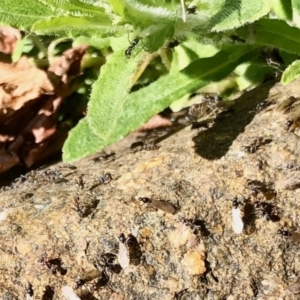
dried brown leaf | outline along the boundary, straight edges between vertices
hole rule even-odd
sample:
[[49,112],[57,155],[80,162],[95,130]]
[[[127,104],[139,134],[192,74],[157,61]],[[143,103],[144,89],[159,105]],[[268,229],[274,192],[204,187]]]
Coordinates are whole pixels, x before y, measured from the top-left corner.
[[7,53],[5,54],[10,54],[13,52],[14,48],[15,47],[18,40],[21,39],[21,35],[20,31],[14,28],[5,26],[0,26],[0,52]]
[[63,53],[63,55],[55,60],[51,65],[48,70],[48,71],[53,73],[57,76],[62,77],[62,81],[66,83],[68,78],[71,76],[75,76],[79,74],[80,72],[81,61],[83,56],[88,48],[88,46],[86,45],[81,45],[81,46],[74,48],[69,49]]
[[0,109],[5,111],[8,109],[18,110],[26,103],[31,100],[35,99],[45,94],[52,94],[54,90],[54,86],[49,79],[46,72],[31,65],[26,57],[22,57],[19,61],[13,64],[0,63]]
[[155,128],[166,127],[172,126],[172,122],[170,120],[159,115],[155,115],[155,116],[151,118],[148,122],[141,127],[140,126],[139,131],[145,131],[155,129]]
[[3,172],[18,164],[20,160],[16,153],[12,152],[2,151],[4,152],[0,152],[0,172]]

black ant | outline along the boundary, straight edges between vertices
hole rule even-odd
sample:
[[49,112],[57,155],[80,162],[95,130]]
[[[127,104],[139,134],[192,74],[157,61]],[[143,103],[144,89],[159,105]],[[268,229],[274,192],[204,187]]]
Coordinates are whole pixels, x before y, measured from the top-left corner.
[[65,275],[67,272],[67,270],[62,267],[62,263],[61,258],[52,258],[43,256],[37,261],[39,262],[43,265],[54,275],[58,274],[56,273],[58,272],[62,274],[60,275]]
[[251,143],[250,145],[246,146],[244,146],[244,150],[249,153],[254,153],[258,150],[260,146],[262,146],[265,142],[264,138],[260,137],[256,137]]
[[136,38],[130,43],[131,45],[125,50],[125,54],[127,58],[130,58],[132,52],[138,43],[139,43],[140,39],[141,38]]
[[108,284],[109,280],[110,279],[105,270],[103,270],[101,274],[101,276],[96,282],[94,286],[95,290],[99,289],[103,287],[107,284]]
[[153,200],[147,197],[138,197],[138,199],[139,201],[149,205],[153,207],[154,208],[159,209],[163,211],[168,213],[173,214],[176,212],[176,208],[170,203],[168,201],[162,200]]
[[77,177],[79,178],[75,180],[76,185],[81,189],[84,189],[85,180],[84,182],[83,178],[83,174],[81,174]]
[[256,212],[259,212],[263,218],[264,219],[267,221],[277,222],[281,219],[276,215],[273,212],[273,207],[272,205],[265,202],[255,201],[257,202],[254,202],[253,206]]
[[81,209],[79,201],[79,196],[77,195],[74,196],[75,208],[72,208],[73,210],[77,212],[77,213],[80,218],[84,218],[85,214],[83,210]]
[[233,43],[237,42],[239,43],[243,43],[243,45],[246,41],[246,40],[242,38],[237,35],[230,35],[229,37],[232,41]]
[[285,125],[285,129],[290,132],[294,132],[296,128],[300,127],[300,124],[296,121],[292,120],[288,120]]
[[101,262],[100,266],[105,268],[105,269],[107,273],[107,270],[114,272],[115,274],[119,274],[121,271],[122,270],[120,265],[119,264],[115,264],[116,258],[117,258],[115,254],[109,253],[104,253],[99,256],[99,261]]
[[274,184],[270,183],[266,184],[266,183],[256,180],[247,180],[247,185],[251,192],[252,196],[256,198],[257,196],[260,192],[265,195],[268,194],[274,194],[274,190],[270,187]]
[[42,300],[53,300],[55,292],[53,288],[54,287],[52,287],[48,285],[46,287],[45,285],[45,290],[42,296]]
[[120,266],[125,269],[128,265],[127,264],[139,265],[141,260],[142,252],[139,244],[136,238],[131,234],[129,234],[127,238],[125,236],[123,232],[119,237],[118,236],[120,242],[119,247],[119,252],[118,259],[119,257]]
[[152,142],[145,144],[141,141],[139,141],[132,144],[131,143],[130,149],[131,149],[133,153],[144,150],[148,151],[155,150],[159,148],[160,147],[153,142]]
[[109,173],[107,173],[105,174],[99,178],[100,183],[102,184],[106,184],[110,183],[113,179],[111,174]]
[[26,293],[27,295],[32,297],[34,294],[33,287],[31,283],[28,283],[27,287],[26,288]]
[[75,281],[75,286],[73,287],[77,290],[80,287],[96,278],[100,276],[101,274],[99,270],[97,268],[96,270],[92,270],[88,272],[83,276],[79,278]]
[[105,154],[101,156],[95,158],[92,160],[96,163],[103,163],[103,162],[108,160],[109,159],[114,160],[116,154],[114,153],[116,152],[112,152],[109,154]]
[[120,242],[124,244],[126,239],[126,238],[124,234],[125,233],[121,233],[119,237],[118,238]]
[[166,47],[170,49],[173,49],[179,45],[181,43],[179,41],[175,39],[175,40],[169,42]]
[[195,6],[191,6],[187,8],[186,9],[187,14],[196,14],[196,11],[197,7]]
[[271,103],[267,101],[263,101],[259,103],[258,103],[256,107],[256,111],[259,112],[263,110],[268,107]]
[[240,201],[236,198],[235,198],[232,203],[232,208],[234,209],[238,209],[238,207],[242,204],[241,201]]
[[207,236],[210,234],[205,225],[205,222],[201,220],[195,219],[188,219],[183,217],[179,219],[184,225],[190,228],[195,235],[199,233],[199,231],[202,235],[203,236]]

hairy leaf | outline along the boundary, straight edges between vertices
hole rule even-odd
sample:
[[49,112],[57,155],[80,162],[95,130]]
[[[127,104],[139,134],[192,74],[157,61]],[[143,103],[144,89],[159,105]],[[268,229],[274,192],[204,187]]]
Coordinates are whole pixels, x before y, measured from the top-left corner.
[[[72,131],[64,147],[64,153],[63,157],[64,161],[74,161],[94,152],[120,139],[139,127],[147,121],[154,115],[166,108],[174,101],[182,97],[189,92],[194,91],[212,82],[220,80],[232,72],[237,65],[248,59],[253,55],[251,47],[244,47],[244,56],[239,50],[239,60],[233,52],[233,48],[228,52],[222,51],[212,57],[197,60],[181,71],[175,74],[170,74],[162,77],[152,84],[142,89],[127,96],[126,87],[128,87],[128,80],[120,79],[118,74],[113,82],[106,81],[102,91],[99,87],[104,83],[98,80],[93,89],[92,96],[94,98],[93,104],[89,108],[89,121],[96,127],[92,130],[96,132],[106,139],[97,138],[95,134],[87,128],[88,126],[86,120],[80,122],[78,126]],[[112,65],[121,61],[120,53],[117,53],[115,57],[109,64],[106,70],[101,70],[104,74],[110,70],[117,67]],[[115,103],[106,100],[106,92],[110,98],[115,93]],[[120,72],[125,73],[129,71],[123,71],[124,66],[122,63]],[[125,101],[117,98],[125,95]],[[122,109],[117,106],[116,103],[121,103]],[[127,67],[125,65],[125,69],[131,69],[133,66]],[[114,91],[108,91],[108,87],[114,89]],[[126,61],[129,65],[133,65],[130,61]],[[119,94],[117,87],[121,88]],[[88,143],[91,143],[90,148]]]
[[286,85],[287,84],[293,81],[298,78],[299,78],[300,74],[300,60],[296,60],[289,66],[286,69],[283,74],[281,80],[282,83]]
[[292,0],[292,4],[293,16],[293,20],[297,26],[298,27],[300,28],[300,2],[297,0]]
[[129,59],[124,55],[124,50],[113,53],[110,56],[107,63],[102,67],[100,75],[97,81],[93,85],[89,104],[87,117],[91,128],[96,134],[104,140],[109,140],[115,129],[118,125],[119,120],[118,118],[122,113],[127,97],[132,86],[132,78],[136,71],[140,60],[141,54]]
[[244,24],[251,23],[259,19],[268,14],[270,10],[269,1],[261,0],[217,0],[219,1],[214,1],[214,5],[219,6],[218,12],[212,17],[210,22],[212,27],[212,31],[222,31],[237,28],[244,25]]
[[[202,87],[212,82],[220,80],[232,72],[239,63],[246,58],[242,54],[239,59],[231,60],[231,56],[228,52],[222,51],[212,57],[200,59],[193,62],[187,67],[178,73],[164,76],[149,86],[131,94],[125,103],[124,108],[120,116],[114,116],[118,118],[118,125],[115,129],[112,138],[117,140],[126,135],[146,122],[154,115],[166,108],[174,101],[182,97],[189,92],[193,92]],[[245,48],[244,55],[251,51],[251,47]]]
[[70,162],[74,161],[91,154],[94,153],[105,146],[107,144],[103,140],[94,134],[91,130],[88,125],[87,119],[85,118],[78,123],[76,127],[71,130],[67,139],[63,147],[63,160],[66,162]]
[[60,0],[56,0],[57,4],[60,8],[61,9],[66,11],[77,16],[88,16],[99,15],[99,19],[105,16],[105,10],[101,7],[99,7],[95,5],[93,5],[76,0],[66,0],[62,1]]
[[279,19],[288,20],[292,20],[292,8],[291,3],[290,1],[282,0],[271,0],[270,3],[272,11],[274,12]]
[[28,29],[37,21],[45,21],[55,14],[58,14],[57,10],[49,5],[38,0],[30,2],[19,0],[8,1],[6,0],[0,0],[0,22],[3,24],[8,24],[12,26],[15,26],[21,29]]
[[262,19],[252,25],[248,27],[241,28],[236,30],[237,34],[246,39],[252,39],[258,44],[262,45],[266,45],[280,49],[290,53],[300,54],[300,29],[290,26],[283,21],[274,19]]
[[81,17],[65,16],[52,18],[46,21],[39,21],[34,24],[31,29],[34,32],[38,34],[58,34],[58,33],[67,35],[76,36],[83,35],[87,36],[92,33],[96,31],[98,36],[105,35],[110,31],[116,30],[116,28],[112,27],[111,21],[104,15],[103,19],[98,17],[92,18],[85,18]]

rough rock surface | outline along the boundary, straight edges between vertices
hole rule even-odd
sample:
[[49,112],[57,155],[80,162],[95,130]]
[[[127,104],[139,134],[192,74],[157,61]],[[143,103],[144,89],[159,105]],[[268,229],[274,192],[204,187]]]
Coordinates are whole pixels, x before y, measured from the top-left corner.
[[[98,272],[98,277],[80,287],[76,291],[80,299],[152,299],[207,299],[211,300],[226,299],[299,299],[300,286],[297,282],[300,268],[300,245],[297,241],[297,230],[299,226],[299,199],[300,146],[297,127],[294,132],[288,132],[285,127],[290,111],[286,109],[286,114],[276,108],[290,96],[300,97],[299,81],[287,86],[267,84],[245,94],[235,101],[230,113],[222,114],[208,129],[191,130],[190,126],[179,131],[159,143],[159,150],[133,152],[127,151],[117,154],[116,159],[102,163],[96,163],[90,158],[75,164],[76,169],[63,163],[29,174],[11,187],[0,191],[0,269],[0,299],[65,299],[62,293],[62,286],[75,287],[75,280]],[[232,206],[236,196],[244,226],[242,234],[235,234],[232,223]],[[118,256],[124,269],[118,275],[115,268],[116,262],[108,261],[105,265],[99,256],[105,253],[112,253]],[[270,102],[261,111],[256,109],[257,104],[268,98]],[[138,244],[128,250],[133,244],[127,240],[129,233],[136,237]],[[281,229],[288,231],[293,236],[282,236],[276,232]],[[101,183],[98,179],[109,172],[113,180],[108,177]],[[166,212],[171,205],[177,209],[174,214]],[[123,244],[118,238],[122,232],[127,239]],[[29,283],[33,286],[32,296],[27,292]],[[154,202],[138,201],[139,197],[148,198]],[[259,136],[263,138],[262,142],[252,142]],[[104,286],[105,276],[110,279]],[[261,206],[254,204],[259,201],[263,202]]]

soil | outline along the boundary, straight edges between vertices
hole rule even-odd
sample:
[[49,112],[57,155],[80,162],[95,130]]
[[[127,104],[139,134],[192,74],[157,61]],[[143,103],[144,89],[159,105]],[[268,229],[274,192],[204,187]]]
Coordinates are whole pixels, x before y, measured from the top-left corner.
[[[282,104],[291,96],[300,97],[300,82],[296,81],[288,86],[269,83],[246,93],[236,100],[230,110],[219,115],[208,128],[191,130],[191,126],[185,127],[164,139],[160,139],[159,148],[151,151],[117,151],[116,156],[103,161],[89,158],[70,165],[61,163],[29,173],[2,190],[0,196],[0,247],[1,259],[0,294],[2,299],[65,299],[61,287],[68,286],[75,289],[77,279],[89,281],[75,290],[80,299],[140,300],[203,299],[215,300],[228,299],[300,299],[300,282],[298,278],[300,267],[299,236],[297,230],[300,222],[299,211],[300,140],[295,116],[292,129],[286,128],[286,124],[296,107],[290,110]],[[256,106],[263,101],[267,101],[261,110]],[[236,218],[233,225],[233,211]]]

